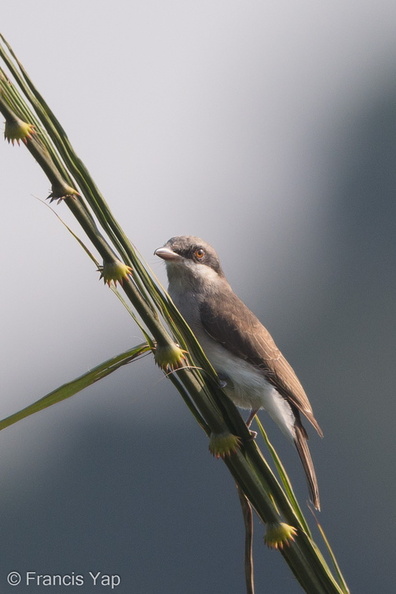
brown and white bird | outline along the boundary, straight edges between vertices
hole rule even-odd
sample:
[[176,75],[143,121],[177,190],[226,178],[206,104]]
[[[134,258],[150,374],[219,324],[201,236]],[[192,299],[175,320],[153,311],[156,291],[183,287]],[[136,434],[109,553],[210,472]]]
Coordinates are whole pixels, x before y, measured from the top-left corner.
[[314,467],[307,442],[307,433],[301,422],[301,412],[322,437],[322,432],[313,414],[312,408],[303,388],[294,371],[277,347],[270,334],[258,319],[236,295],[227,281],[221,267],[219,259],[214,249],[200,238],[191,236],[172,237],[164,246],[156,250],[155,254],[165,261],[169,283],[169,294],[196,336],[210,361],[225,385],[224,392],[239,407],[252,410],[247,422],[248,426],[260,408],[266,410],[284,433],[294,443],[306,473],[311,498],[315,508],[320,509],[319,491]]

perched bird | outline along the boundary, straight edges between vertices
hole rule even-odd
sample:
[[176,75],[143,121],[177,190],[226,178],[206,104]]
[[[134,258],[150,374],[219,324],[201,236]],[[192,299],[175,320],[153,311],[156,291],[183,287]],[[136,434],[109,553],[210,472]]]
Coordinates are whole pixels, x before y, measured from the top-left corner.
[[169,294],[196,336],[210,361],[225,385],[224,392],[239,407],[251,410],[247,423],[249,425],[260,408],[265,409],[289,439],[294,443],[306,473],[311,498],[315,508],[320,509],[320,502],[317,480],[307,441],[308,435],[299,418],[302,413],[322,437],[322,432],[315,418],[308,398],[294,371],[277,347],[270,334],[258,319],[236,295],[227,281],[215,250],[202,239],[192,236],[172,237],[165,245],[155,251],[155,255],[165,260],[169,284]]

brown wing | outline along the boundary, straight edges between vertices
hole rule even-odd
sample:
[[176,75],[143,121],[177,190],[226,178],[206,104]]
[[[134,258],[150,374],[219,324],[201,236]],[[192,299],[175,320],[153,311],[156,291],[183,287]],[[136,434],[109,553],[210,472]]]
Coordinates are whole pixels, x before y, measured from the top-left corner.
[[303,388],[294,371],[277,347],[270,334],[247,306],[226,286],[226,300],[223,293],[212,296],[210,300],[201,303],[200,308],[201,320],[206,332],[215,340],[220,343],[229,351],[260,369],[265,377],[281,395],[302,412],[315,428],[319,435],[323,435],[321,430],[313,415],[311,406]]

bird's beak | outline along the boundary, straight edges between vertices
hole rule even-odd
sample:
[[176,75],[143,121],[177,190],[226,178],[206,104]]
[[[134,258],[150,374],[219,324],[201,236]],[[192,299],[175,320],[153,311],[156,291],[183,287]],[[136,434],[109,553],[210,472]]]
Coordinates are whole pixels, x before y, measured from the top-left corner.
[[161,247],[157,249],[156,249],[154,253],[154,254],[167,261],[176,261],[182,259],[182,256],[181,256],[167,247]]

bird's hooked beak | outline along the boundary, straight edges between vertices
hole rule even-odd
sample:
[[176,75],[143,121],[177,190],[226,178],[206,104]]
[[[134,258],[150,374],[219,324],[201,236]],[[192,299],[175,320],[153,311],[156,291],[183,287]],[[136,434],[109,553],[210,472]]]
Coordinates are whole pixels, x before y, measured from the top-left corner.
[[167,261],[177,261],[182,259],[182,256],[178,254],[169,248],[165,247],[161,247],[155,250],[154,255],[158,256],[164,260]]

